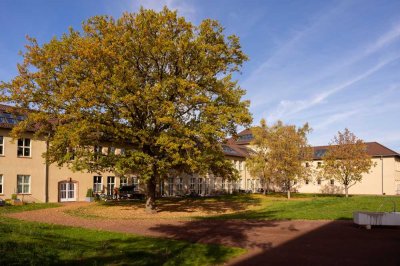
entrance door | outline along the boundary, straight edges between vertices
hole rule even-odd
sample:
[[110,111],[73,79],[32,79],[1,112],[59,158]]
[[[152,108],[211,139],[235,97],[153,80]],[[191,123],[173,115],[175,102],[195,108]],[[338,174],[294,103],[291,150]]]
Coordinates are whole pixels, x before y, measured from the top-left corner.
[[69,182],[62,182],[64,183],[60,183],[60,200],[61,202],[65,202],[76,201],[76,187],[75,183]]

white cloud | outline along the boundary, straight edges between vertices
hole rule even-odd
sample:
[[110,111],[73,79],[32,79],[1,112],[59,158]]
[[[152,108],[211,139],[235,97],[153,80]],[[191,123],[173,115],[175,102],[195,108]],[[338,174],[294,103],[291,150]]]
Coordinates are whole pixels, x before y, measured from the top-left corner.
[[277,108],[268,116],[267,121],[273,121],[287,117],[305,110],[322,103],[330,96],[368,77],[381,69],[390,63],[400,58],[400,56],[396,56],[381,62],[361,74],[349,79],[334,87],[329,89],[322,90],[323,92],[312,96],[308,99],[291,101],[292,100],[282,100],[279,104]]

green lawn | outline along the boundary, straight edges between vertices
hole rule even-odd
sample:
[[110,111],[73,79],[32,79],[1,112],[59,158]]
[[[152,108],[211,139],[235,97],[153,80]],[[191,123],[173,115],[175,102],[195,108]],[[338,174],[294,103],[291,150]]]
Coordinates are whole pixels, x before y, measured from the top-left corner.
[[320,219],[333,220],[347,220],[352,219],[352,215],[354,211],[362,210],[367,211],[393,211],[393,201],[396,202],[399,212],[400,208],[400,197],[396,196],[352,196],[348,198],[337,196],[314,195],[300,194],[295,194],[293,198],[289,200],[280,195],[272,195],[268,196],[258,195],[252,195],[253,198],[259,199],[259,205],[248,210],[231,214],[217,216],[212,218],[221,219],[267,219],[272,220],[293,219],[316,220]]
[[53,265],[57,264],[66,265],[102,265],[106,264],[119,265],[211,265],[223,263],[229,259],[246,252],[242,249],[216,245],[195,244],[186,242],[138,236],[126,234],[69,227],[21,221],[5,217],[1,214],[56,206],[52,204],[31,204],[33,205],[0,207],[0,265]]

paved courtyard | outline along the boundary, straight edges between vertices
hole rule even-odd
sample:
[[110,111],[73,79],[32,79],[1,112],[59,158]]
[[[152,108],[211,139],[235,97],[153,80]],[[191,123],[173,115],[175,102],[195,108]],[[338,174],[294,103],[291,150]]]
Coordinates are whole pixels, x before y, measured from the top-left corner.
[[245,248],[249,251],[244,255],[229,262],[230,265],[275,265],[279,264],[306,265],[400,265],[400,228],[375,228],[368,230],[356,226],[350,221],[302,221],[298,220],[288,221],[242,220],[200,220],[155,218],[151,219],[97,219],[72,216],[65,212],[89,205],[87,203],[70,203],[58,208],[52,208],[11,214],[10,217],[26,220],[103,230],[123,232],[155,237],[160,237],[184,240],[193,242],[221,244]]

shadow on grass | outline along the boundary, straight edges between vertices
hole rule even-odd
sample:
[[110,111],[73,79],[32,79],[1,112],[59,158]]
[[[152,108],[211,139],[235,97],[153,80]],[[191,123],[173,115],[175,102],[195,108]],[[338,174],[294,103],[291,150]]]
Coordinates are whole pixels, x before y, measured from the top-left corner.
[[[172,213],[177,212],[183,212],[190,213],[194,212],[215,213],[222,213],[234,211],[242,211],[247,209],[252,206],[260,206],[262,202],[261,198],[256,198],[251,195],[245,194],[233,195],[210,197],[184,198],[157,198],[157,206],[158,212],[168,212]],[[137,208],[144,208],[144,201],[124,201],[110,201],[102,203],[103,206],[119,206]]]
[[116,233],[42,224],[23,222],[12,219],[5,219],[0,217],[0,255],[0,265],[107,265],[111,264],[126,265],[212,265],[222,263],[233,256],[243,253],[243,250],[216,245],[205,245],[173,240],[149,238]]

